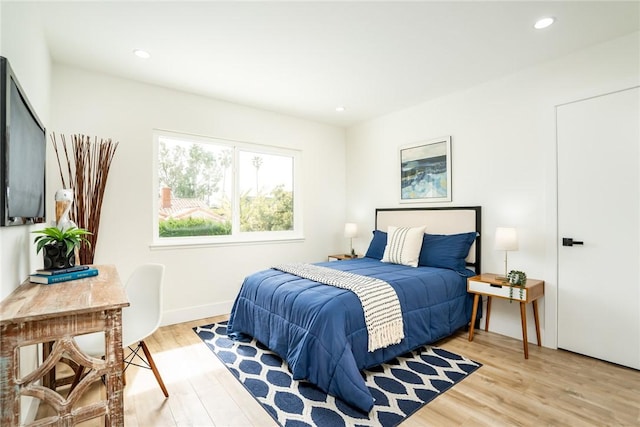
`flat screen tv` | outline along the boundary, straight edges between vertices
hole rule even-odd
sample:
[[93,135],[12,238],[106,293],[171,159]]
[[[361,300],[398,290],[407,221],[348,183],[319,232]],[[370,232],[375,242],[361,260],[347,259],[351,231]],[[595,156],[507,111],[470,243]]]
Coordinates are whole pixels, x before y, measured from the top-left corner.
[[45,222],[45,172],[46,150],[46,131],[29,102],[6,58],[0,56],[0,131],[0,181],[0,226],[24,225]]

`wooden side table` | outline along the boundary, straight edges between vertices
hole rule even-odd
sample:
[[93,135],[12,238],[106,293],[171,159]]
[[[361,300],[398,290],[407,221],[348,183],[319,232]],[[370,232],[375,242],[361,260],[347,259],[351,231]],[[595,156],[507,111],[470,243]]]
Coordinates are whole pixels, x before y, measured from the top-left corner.
[[328,257],[328,261],[337,261],[354,259],[358,258],[358,255],[354,256],[347,254],[337,254],[333,255],[329,255]]
[[468,278],[467,287],[468,292],[475,294],[474,299],[469,336],[469,341],[473,340],[475,322],[473,321],[476,317],[478,303],[481,295],[487,295],[487,309],[485,327],[485,331],[488,331],[491,309],[491,302],[493,297],[505,299],[511,299],[520,303],[521,324],[522,328],[524,356],[528,360],[528,346],[526,312],[526,303],[532,303],[536,331],[537,345],[541,345],[539,318],[537,300],[544,295],[544,281],[535,279],[527,279],[526,285],[522,292],[522,296],[520,296],[520,287],[514,287],[512,293],[512,297],[510,297],[510,288],[509,284],[502,280],[500,280],[496,274],[483,274]]
[[[98,266],[98,276],[51,285],[32,284],[27,280],[0,303],[0,426],[20,426],[20,396],[29,396],[40,399],[50,405],[58,414],[47,425],[72,425],[92,418],[104,416],[106,426],[124,426],[123,388],[122,308],[130,305],[114,265]],[[46,386],[35,384],[39,379],[47,377],[58,362],[67,356],[76,363],[92,370],[66,398]],[[50,355],[32,372],[20,378],[20,360],[19,355],[20,347],[54,341]],[[74,336],[101,331],[105,333],[106,354],[104,360],[92,358],[80,351],[73,340]],[[100,380],[103,375],[105,379],[107,399],[79,408],[76,404],[92,382]]]

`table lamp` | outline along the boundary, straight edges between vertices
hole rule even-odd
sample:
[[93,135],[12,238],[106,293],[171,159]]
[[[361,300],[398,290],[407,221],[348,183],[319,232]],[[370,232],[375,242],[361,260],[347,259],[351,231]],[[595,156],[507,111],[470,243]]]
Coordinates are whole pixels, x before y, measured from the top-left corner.
[[497,277],[498,280],[508,281],[507,274],[507,257],[508,251],[514,251],[518,250],[518,244],[517,233],[515,228],[503,227],[497,227],[495,234],[495,249],[505,251],[504,260],[504,277]]
[[352,241],[353,243],[353,238],[357,236],[357,224],[355,223],[346,223],[344,229],[344,237],[349,238],[350,240],[350,256],[355,257],[355,250],[354,252]]

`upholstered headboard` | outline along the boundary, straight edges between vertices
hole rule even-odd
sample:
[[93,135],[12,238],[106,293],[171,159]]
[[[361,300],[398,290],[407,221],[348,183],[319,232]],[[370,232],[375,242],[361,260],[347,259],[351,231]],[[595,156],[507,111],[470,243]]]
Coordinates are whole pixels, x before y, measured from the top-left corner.
[[474,231],[479,234],[476,240],[472,246],[466,259],[468,266],[473,268],[479,274],[481,270],[481,207],[476,205],[471,207],[447,207],[425,208],[376,208],[376,220],[375,225],[377,230],[387,231],[388,226],[396,226],[407,227],[426,226],[425,232],[431,234],[454,234]]

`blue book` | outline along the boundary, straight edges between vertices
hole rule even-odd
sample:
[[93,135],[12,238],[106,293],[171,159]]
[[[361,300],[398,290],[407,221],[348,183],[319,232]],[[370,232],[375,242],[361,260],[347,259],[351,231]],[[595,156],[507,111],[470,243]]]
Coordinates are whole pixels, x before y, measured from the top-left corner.
[[69,273],[88,269],[90,267],[87,265],[72,266],[74,267],[55,269],[40,269],[36,270],[35,274],[44,275],[56,275]]
[[45,284],[51,284],[74,280],[90,277],[98,275],[98,270],[95,268],[89,268],[82,270],[68,273],[52,275],[34,274],[30,275],[30,282],[34,283]]

